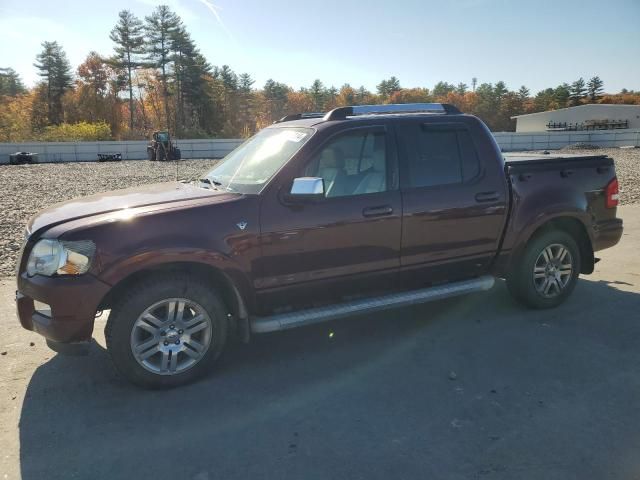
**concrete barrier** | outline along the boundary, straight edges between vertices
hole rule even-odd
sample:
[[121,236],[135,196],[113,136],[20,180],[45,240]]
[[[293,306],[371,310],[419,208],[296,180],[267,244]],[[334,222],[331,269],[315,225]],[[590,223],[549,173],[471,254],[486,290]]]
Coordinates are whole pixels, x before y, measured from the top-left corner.
[[[0,143],[0,163],[9,163],[9,155],[21,151],[33,152],[39,154],[38,158],[40,163],[63,162],[76,162],[97,161],[98,153],[121,153],[123,160],[147,160],[146,148],[148,141],[100,141],[98,142],[37,142],[15,143]],[[189,159],[194,158],[222,158],[242,143],[243,139],[186,139],[176,141],[183,158]]]
[[640,130],[577,131],[573,132],[525,132],[521,133],[511,132],[495,132],[494,137],[503,151],[551,150],[578,143],[584,143],[606,148],[628,146],[640,146]]
[[[102,141],[100,142],[38,142],[16,143],[0,143],[0,164],[9,162],[9,155],[19,151],[39,153],[39,162],[72,162],[97,161],[97,153],[121,153],[123,160],[143,160],[147,158],[146,149],[147,141]],[[495,132],[494,136],[502,151],[552,150],[576,143],[586,143],[603,147],[640,146],[640,130],[611,130],[607,131],[551,132],[530,133]],[[181,150],[184,159],[206,158],[222,158],[242,143],[243,139],[186,139],[176,141]]]

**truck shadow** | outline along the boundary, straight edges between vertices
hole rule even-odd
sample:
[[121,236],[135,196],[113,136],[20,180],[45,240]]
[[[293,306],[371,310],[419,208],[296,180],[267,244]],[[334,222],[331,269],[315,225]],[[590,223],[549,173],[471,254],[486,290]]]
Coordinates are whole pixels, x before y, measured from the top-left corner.
[[[444,428],[435,426],[433,419],[455,415],[455,403],[442,402],[451,394],[454,384],[451,370],[476,372],[471,384],[487,391],[495,384],[513,385],[529,363],[508,362],[497,347],[527,337],[532,344],[530,362],[542,362],[541,369],[554,359],[557,352],[549,355],[549,335],[564,336],[563,346],[590,342],[599,337],[603,348],[624,352],[630,364],[638,365],[640,357],[636,347],[640,328],[632,319],[640,306],[640,294],[622,291],[605,281],[582,280],[570,301],[554,311],[527,311],[511,301],[502,283],[490,292],[254,338],[251,345],[235,345],[224,354],[215,372],[198,383],[170,391],[144,391],[131,386],[116,375],[103,348],[94,341],[89,358],[56,356],[35,370],[26,391],[19,424],[21,473],[23,479],[60,478],[163,478],[171,476],[194,479],[263,477],[332,478],[348,475],[348,462],[364,462],[370,456],[370,466],[383,470],[360,473],[367,478],[384,477],[385,457],[376,458],[371,445],[392,438],[416,438],[416,427],[421,434],[438,435],[440,456],[418,455],[406,459],[409,478],[427,464],[459,471],[466,479],[476,474],[485,462],[486,449],[476,447],[461,464],[454,453],[442,456],[442,451],[457,451],[461,439],[450,436],[448,419]],[[535,373],[530,379],[529,392],[548,387],[550,373]],[[303,457],[297,457],[301,442],[297,432],[305,432],[309,440]],[[524,401],[524,392],[502,405],[508,411]],[[537,342],[548,342],[537,358]],[[514,418],[508,428],[517,430],[519,420]],[[585,467],[569,465],[572,474]],[[405,419],[424,419],[420,426]],[[363,437],[364,420],[371,430]],[[615,320],[611,316],[612,304],[618,313]],[[478,422],[490,421],[478,412]],[[628,424],[637,424],[638,418],[627,418]],[[530,460],[540,463],[533,451]]]

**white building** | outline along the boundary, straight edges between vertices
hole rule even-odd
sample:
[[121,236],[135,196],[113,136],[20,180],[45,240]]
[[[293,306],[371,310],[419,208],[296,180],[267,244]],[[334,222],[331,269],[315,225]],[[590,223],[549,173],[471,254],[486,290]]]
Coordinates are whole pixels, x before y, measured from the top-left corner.
[[588,104],[556,110],[535,113],[515,116],[511,118],[516,120],[516,132],[535,132],[560,131],[640,129],[640,105],[596,104]]

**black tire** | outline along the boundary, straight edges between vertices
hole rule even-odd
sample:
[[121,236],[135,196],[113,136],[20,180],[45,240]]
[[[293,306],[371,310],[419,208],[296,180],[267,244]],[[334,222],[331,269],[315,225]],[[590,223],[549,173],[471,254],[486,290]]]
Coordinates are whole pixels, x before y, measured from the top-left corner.
[[148,160],[150,161],[154,161],[155,159],[155,155],[152,149],[147,149]]
[[157,147],[155,151],[155,157],[156,161],[163,161],[165,158],[164,149],[160,147]]
[[[192,382],[206,374],[211,368],[222,352],[227,341],[228,329],[227,311],[222,300],[206,282],[199,282],[197,278],[190,277],[184,274],[178,273],[141,282],[132,287],[112,308],[105,330],[107,349],[118,372],[133,383],[144,388],[156,389],[174,387]],[[164,299],[184,298],[195,302],[201,306],[211,319],[212,333],[208,348],[199,361],[184,371],[168,375],[163,375],[149,371],[136,360],[132,351],[131,341],[134,324],[138,318],[147,308]]]
[[[570,296],[577,282],[581,266],[580,250],[574,238],[569,234],[560,230],[546,230],[536,235],[529,241],[523,254],[507,278],[507,285],[510,292],[516,300],[528,307],[537,309],[552,308],[561,304]],[[540,291],[546,286],[544,277],[538,280],[534,280],[534,269],[542,269],[540,261],[544,262],[543,253],[548,247],[556,252],[560,251],[558,246],[562,246],[568,250],[569,258],[565,257],[564,263],[571,265],[571,274],[566,276],[566,284],[560,288],[560,282],[556,281],[557,286],[549,290],[549,297]],[[548,275],[553,275],[553,265],[552,272]]]

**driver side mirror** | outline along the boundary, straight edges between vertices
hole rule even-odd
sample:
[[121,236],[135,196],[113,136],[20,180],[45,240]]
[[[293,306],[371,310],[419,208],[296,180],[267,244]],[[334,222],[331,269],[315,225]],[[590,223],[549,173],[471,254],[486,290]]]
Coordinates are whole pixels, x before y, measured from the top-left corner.
[[325,195],[324,179],[319,177],[300,177],[294,179],[291,188],[290,193],[287,195],[287,199],[292,202],[301,202],[318,201],[324,199]]

